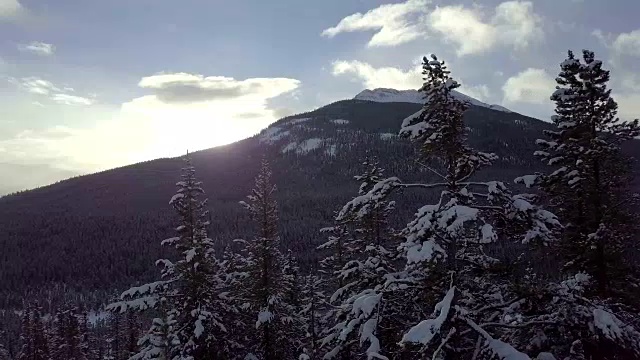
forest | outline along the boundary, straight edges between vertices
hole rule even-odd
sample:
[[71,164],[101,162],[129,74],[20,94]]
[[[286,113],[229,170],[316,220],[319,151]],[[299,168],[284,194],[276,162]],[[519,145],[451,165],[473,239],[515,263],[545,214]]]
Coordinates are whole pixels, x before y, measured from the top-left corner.
[[[579,58],[571,50],[560,64],[556,89],[549,89],[555,108],[552,124],[533,145],[543,170],[520,174],[509,182],[489,178],[499,156],[472,148],[463,116],[471,105],[452,94],[459,86],[444,62],[433,55],[422,59],[424,106],[402,121],[398,134],[416,149],[397,162],[430,174],[424,179],[402,179],[381,166],[377,157],[368,155],[349,166],[358,169],[358,191],[333,213],[333,221],[316,230],[325,241],[315,248],[307,248],[303,259],[287,246],[295,242],[279,231],[277,191],[288,184],[274,182],[272,165],[264,158],[253,171],[256,175],[252,191],[237,205],[244,213],[241,233],[220,242],[197,170],[187,153],[175,193],[167,202],[175,214],[174,236],[161,241],[164,256],[156,260],[156,280],[133,286],[107,302],[95,320],[88,303],[48,304],[25,298],[16,324],[3,324],[4,334],[0,334],[0,360],[281,360],[357,359],[580,360],[640,359],[640,291],[636,256],[638,195],[633,192],[632,159],[622,149],[640,135],[639,120],[625,121],[617,118],[617,105],[608,86],[610,74],[590,50],[583,50]],[[402,199],[406,197],[425,200],[411,209]],[[399,216],[405,222],[400,229],[392,225]],[[308,218],[310,227],[318,222]]]

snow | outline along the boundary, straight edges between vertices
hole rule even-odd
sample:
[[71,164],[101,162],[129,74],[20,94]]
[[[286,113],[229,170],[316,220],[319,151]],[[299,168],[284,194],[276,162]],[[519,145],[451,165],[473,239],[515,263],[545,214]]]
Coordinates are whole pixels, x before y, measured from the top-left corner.
[[295,142],[293,142],[288,144],[280,151],[283,153],[289,152],[295,150],[298,144]]
[[298,124],[311,120],[311,118],[300,118],[296,119],[293,119],[289,121],[289,124],[294,125]]
[[304,154],[309,152],[322,146],[323,142],[323,140],[319,138],[312,138],[303,141],[299,144],[296,150],[296,153],[300,154]]
[[320,148],[323,144],[324,140],[319,138],[312,138],[303,141],[299,143],[293,142],[288,144],[282,148],[281,152],[286,153],[291,151],[295,151],[299,155],[305,154],[315,149]]
[[325,153],[330,156],[336,156],[337,149],[337,145],[333,144],[326,148]]
[[205,329],[202,323],[202,321],[203,320],[199,319],[195,321],[195,325],[194,334],[196,338],[200,338],[204,332]]
[[273,313],[267,310],[262,310],[262,311],[258,313],[258,319],[256,323],[256,328],[259,328],[262,324],[271,322],[274,316]]
[[87,315],[87,320],[90,325],[94,326],[99,322],[105,321],[108,317],[109,316],[109,312],[103,311],[90,311]]
[[542,352],[537,355],[536,360],[556,360],[555,356],[553,354],[546,352]]
[[596,327],[602,331],[603,335],[609,339],[614,340],[622,338],[624,333],[621,327],[625,325],[616,317],[612,314],[602,309],[597,308],[593,310],[594,324]]
[[[425,104],[424,95],[417,90],[398,90],[386,88],[377,88],[372,90],[368,89],[361,92],[354,97],[354,100],[359,100],[385,103],[392,102],[399,102]],[[459,99],[470,102],[473,105],[487,108],[503,112],[513,112],[499,105],[494,105],[485,103],[456,91],[453,91],[454,96]]]
[[497,240],[497,235],[494,230],[492,226],[489,224],[485,224],[481,227],[482,241],[484,243],[489,243],[493,242]]
[[525,176],[518,177],[513,181],[518,184],[523,184],[528,188],[532,187],[535,183],[539,176],[537,175],[523,175]]
[[425,261],[431,261],[434,257],[436,253],[440,254],[444,256],[446,254],[444,250],[435,242],[432,238],[431,240],[425,241],[420,244],[414,244],[408,247],[406,255],[407,260],[407,264],[417,263]]
[[398,136],[397,135],[392,133],[382,133],[378,136],[380,136],[380,139],[385,140],[389,140],[394,138]]
[[173,195],[171,199],[170,200],[169,204],[171,205],[172,204],[180,199],[182,199],[184,196],[184,194],[180,193],[176,193],[178,194]]
[[349,124],[350,122],[349,120],[341,119],[335,119],[331,120],[332,123],[337,124]]
[[435,336],[439,333],[442,326],[447,319],[448,318],[456,288],[454,285],[449,290],[443,299],[435,306],[434,313],[439,312],[438,316],[432,319],[424,320],[410,329],[403,337],[401,341],[403,343],[409,342],[410,343],[420,343],[427,346]]
[[265,129],[261,135],[259,141],[262,143],[273,143],[282,139],[289,135],[291,133],[288,131],[284,131],[279,127],[272,127]]
[[497,355],[499,359],[504,360],[531,360],[530,357],[525,354],[518,351],[510,345],[500,340],[492,339],[487,341],[488,347]]

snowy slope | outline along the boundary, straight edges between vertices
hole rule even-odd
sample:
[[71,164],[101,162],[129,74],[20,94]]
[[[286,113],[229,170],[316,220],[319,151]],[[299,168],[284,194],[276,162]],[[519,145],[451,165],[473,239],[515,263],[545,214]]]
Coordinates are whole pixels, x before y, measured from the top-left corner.
[[[384,88],[378,88],[371,90],[367,89],[361,92],[354,97],[355,100],[361,100],[379,102],[396,102],[419,103],[424,103],[423,94],[416,90],[399,90]],[[456,96],[461,99],[469,102],[474,105],[488,108],[499,111],[507,112],[511,112],[511,111],[499,105],[485,103],[458,92],[455,92]]]

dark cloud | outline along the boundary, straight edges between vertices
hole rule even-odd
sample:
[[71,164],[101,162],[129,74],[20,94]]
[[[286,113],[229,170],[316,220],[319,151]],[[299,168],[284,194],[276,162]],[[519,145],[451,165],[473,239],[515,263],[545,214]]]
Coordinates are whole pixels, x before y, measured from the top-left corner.
[[261,91],[262,86],[256,83],[250,84],[239,84],[217,88],[204,86],[200,83],[190,82],[181,83],[177,82],[165,83],[162,87],[156,89],[156,95],[159,100],[165,103],[185,103],[202,102],[214,100],[226,100]]

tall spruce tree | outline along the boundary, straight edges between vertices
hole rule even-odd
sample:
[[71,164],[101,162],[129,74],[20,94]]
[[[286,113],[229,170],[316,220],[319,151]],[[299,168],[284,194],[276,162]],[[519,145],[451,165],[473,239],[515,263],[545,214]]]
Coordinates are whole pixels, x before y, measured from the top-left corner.
[[53,359],[84,360],[89,359],[86,352],[87,348],[84,342],[84,335],[81,328],[80,317],[77,313],[77,309],[69,306],[65,306],[56,313],[54,320],[54,328],[51,343],[51,354]]
[[226,336],[227,330],[224,320],[228,313],[233,312],[231,301],[222,295],[227,292],[226,271],[223,263],[215,255],[213,241],[207,236],[208,216],[206,209],[206,200],[200,199],[204,192],[195,176],[195,170],[187,157],[186,166],[183,170],[182,181],[177,183],[178,191],[171,199],[169,203],[179,215],[180,223],[175,229],[178,236],[164,240],[161,244],[175,248],[179,258],[175,261],[164,259],[156,263],[163,265],[162,280],[130,289],[122,294],[123,301],[111,305],[107,308],[114,311],[143,310],[160,306],[165,309],[164,316],[155,319],[145,338],[152,344],[145,346],[139,356],[156,356],[153,343],[155,334],[173,331],[165,335],[168,348],[162,352],[171,355],[171,360],[188,359],[226,359],[231,357],[232,341]]
[[[495,155],[476,151],[467,145],[463,115],[469,106],[453,91],[460,86],[451,76],[444,63],[432,55],[431,59],[424,58],[423,67],[425,82],[420,90],[425,96],[425,104],[421,110],[403,121],[400,134],[418,144],[421,149],[419,163],[440,178],[438,182],[426,183],[406,183],[395,177],[378,180],[363,194],[353,199],[346,208],[368,209],[398,189],[441,190],[437,203],[424,205],[400,233],[403,239],[399,247],[405,268],[386,277],[387,281],[377,291],[374,287],[354,308],[351,313],[369,319],[360,326],[361,340],[370,343],[366,353],[369,359],[388,359],[389,350],[377,337],[378,317],[370,318],[384,302],[386,291],[399,293],[404,300],[403,317],[413,324],[405,329],[400,342],[404,348],[396,356],[403,358],[464,359],[488,359],[496,355],[501,358],[528,359],[528,356],[501,340],[505,335],[503,331],[493,331],[494,328],[507,329],[514,327],[514,319],[522,320],[525,316],[517,306],[517,298],[508,282],[500,277],[495,270],[498,260],[485,252],[488,244],[508,241],[545,243],[552,240],[552,228],[558,224],[554,215],[534,205],[531,196],[526,194],[511,194],[504,183],[497,181],[478,182],[473,180],[477,170],[490,165]],[[415,321],[431,313],[430,317],[416,324]],[[531,325],[523,322],[516,327]]]
[[44,325],[42,318],[42,312],[40,306],[37,304],[28,304],[23,311],[21,325],[21,332],[20,339],[22,346],[17,358],[19,360],[48,360],[52,359],[49,346],[49,337]]
[[[296,346],[302,334],[296,320],[295,306],[290,302],[292,293],[290,277],[282,271],[288,262],[279,249],[280,243],[278,228],[277,204],[275,198],[276,187],[271,180],[272,172],[267,161],[263,160],[258,174],[255,180],[255,186],[248,198],[241,203],[257,226],[257,235],[254,239],[245,242],[244,259],[240,269],[244,276],[240,298],[244,300],[244,314],[248,317],[247,338],[246,347],[250,357],[265,360],[288,359],[295,358],[300,350]],[[249,330],[253,324],[254,330]]]
[[629,278],[635,272],[621,252],[634,248],[635,218],[631,212],[635,198],[629,191],[630,170],[629,159],[622,154],[620,144],[640,135],[639,121],[621,121],[617,116],[618,105],[611,97],[611,90],[607,86],[611,74],[602,68],[602,61],[596,59],[593,52],[584,49],[582,62],[569,50],[568,57],[560,65],[561,70],[556,80],[558,85],[551,98],[556,104],[555,114],[552,119],[557,129],[544,131],[549,140],[537,140],[544,149],[535,153],[555,170],[540,177],[539,182],[566,226],[562,238],[562,252],[566,260],[565,267],[572,272],[583,271],[593,277],[596,285],[593,289],[598,297],[605,298],[612,296],[619,298],[638,280]]
[[549,139],[536,141],[545,149],[535,153],[555,169],[549,174],[523,177],[519,180],[529,186],[540,186],[565,225],[557,242],[551,249],[565,256],[564,275],[561,281],[535,289],[536,298],[529,302],[530,310],[534,310],[535,326],[522,332],[519,336],[529,348],[548,351],[563,359],[640,359],[640,333],[632,325],[640,320],[637,307],[628,307],[638,301],[630,298],[634,285],[634,269],[621,254],[622,250],[630,248],[633,237],[630,207],[635,197],[628,193],[628,160],[623,157],[620,148],[621,143],[640,134],[639,121],[625,122],[616,119],[617,104],[611,97],[607,84],[610,73],[602,69],[602,62],[595,59],[593,51],[584,50],[582,62],[569,50],[568,58],[561,63],[556,89],[551,98],[556,104],[556,114],[552,119],[558,129],[545,132]]
[[[342,284],[333,293],[330,300],[336,307],[332,315],[334,325],[329,329],[323,340],[323,345],[329,345],[327,357],[360,358],[359,343],[368,343],[368,347],[362,357],[380,356],[381,343],[387,343],[387,354],[395,351],[394,346],[400,341],[398,323],[400,305],[394,302],[399,300],[384,288],[389,276],[396,272],[395,265],[397,258],[396,248],[398,244],[388,228],[388,219],[390,212],[394,210],[395,203],[380,197],[363,204],[353,200],[343,207],[336,218],[337,224],[346,224],[351,238],[348,242],[344,265],[334,273]],[[375,160],[368,160],[363,164],[366,168],[365,174],[354,177],[361,183],[358,196],[366,195],[383,177],[383,171]],[[376,309],[363,309],[363,305],[372,301],[379,303]],[[326,247],[330,246],[336,240],[330,239]],[[331,255],[325,260],[329,260],[335,255]]]
[[305,276],[301,293],[301,299],[303,306],[300,312],[300,317],[303,323],[304,336],[302,340],[302,348],[300,360],[318,360],[322,358],[322,352],[320,346],[320,342],[323,329],[325,325],[324,316],[327,312],[325,296],[323,289],[326,282],[320,277],[317,268],[317,264],[314,263],[310,273]]

